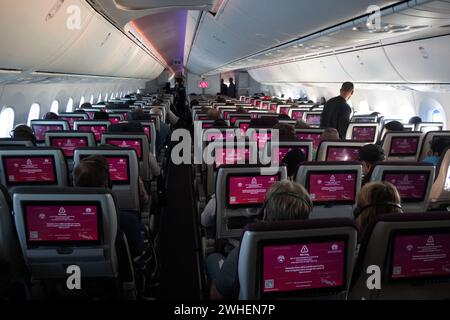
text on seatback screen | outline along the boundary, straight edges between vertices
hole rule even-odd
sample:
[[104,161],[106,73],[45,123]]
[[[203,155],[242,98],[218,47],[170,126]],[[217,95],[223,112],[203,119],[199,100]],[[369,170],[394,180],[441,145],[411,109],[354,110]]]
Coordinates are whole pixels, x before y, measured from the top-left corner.
[[264,149],[265,146],[267,142],[271,140],[272,134],[271,132],[267,132],[263,133],[264,132],[255,132],[252,137],[252,141],[256,141],[257,143],[258,149]]
[[296,110],[298,111],[292,111],[291,118],[294,120],[298,120],[303,118],[304,111],[300,111]]
[[321,140],[321,133],[296,133],[296,137],[300,140],[309,140],[313,141],[313,148],[316,149],[319,147]]
[[32,128],[35,134],[36,140],[37,141],[45,141],[45,133],[49,131],[62,131],[63,129],[63,125],[32,125]]
[[246,133],[249,127],[250,127],[250,123],[248,122],[242,122],[239,124],[239,128],[240,128],[242,133]]
[[232,176],[228,178],[228,205],[232,206],[237,205],[262,205],[264,202],[265,196],[270,187],[279,180],[279,176]]
[[244,164],[249,163],[250,155],[250,151],[248,147],[247,148],[241,147],[243,148],[230,148],[217,147],[215,150],[215,162],[216,168],[222,165],[229,165]]
[[352,140],[363,142],[371,142],[375,141],[376,129],[376,127],[364,127],[366,126],[359,127],[355,126],[354,128],[353,126],[352,136]]
[[352,203],[355,201],[356,191],[356,180],[357,176],[356,172],[342,173],[316,173],[312,172],[308,174],[309,181],[307,183],[311,199],[315,203],[345,202]]
[[319,114],[308,114],[306,117],[306,122],[308,125],[319,126],[320,126],[321,119],[321,115]]
[[109,116],[109,117],[108,121],[109,120],[111,124],[119,124],[120,120],[120,116]]
[[412,156],[416,154],[418,147],[419,141],[419,137],[411,137],[407,138],[401,137],[393,137],[391,141],[390,156]]
[[98,216],[97,218],[98,210],[97,205],[25,205],[25,215],[27,230],[27,239],[29,243],[49,242],[98,241],[99,239]]
[[326,161],[357,161],[359,158],[359,151],[360,147],[328,147],[327,150]]
[[106,157],[109,165],[109,171],[110,177],[112,182],[125,182],[129,181],[128,170],[128,157],[108,157],[110,156]]
[[398,172],[394,173],[384,173],[382,179],[393,184],[397,189],[400,195],[403,202],[419,202],[424,200],[427,189],[428,181],[429,177],[428,173],[407,173]]
[[142,149],[141,140],[137,139],[106,139],[106,144],[109,144],[117,146],[123,148],[131,148],[135,150],[136,150],[137,155],[138,159],[142,160]]
[[12,157],[4,157],[4,166],[6,171],[5,174],[9,185],[10,184],[27,184],[31,183],[44,184],[52,184],[56,183],[56,178],[54,161],[53,157],[31,157],[21,156],[23,157],[14,156]]
[[262,293],[299,291],[303,290],[342,287],[345,281],[345,241],[330,242],[293,244],[271,246],[264,246],[262,252],[263,270],[262,285]]
[[433,234],[414,235],[398,235],[394,236],[391,268],[390,273],[391,279],[413,278],[417,278],[441,276],[450,276],[450,233]]
[[93,132],[95,137],[95,140],[98,142],[102,141],[101,140],[102,134],[107,132],[107,126],[105,125],[78,125],[78,130],[81,131]]
[[52,147],[54,147],[61,148],[65,156],[70,158],[73,157],[75,148],[84,147],[88,146],[88,139],[85,137],[73,137],[61,138],[51,137],[50,139],[50,143]]
[[288,115],[290,107],[286,106],[284,107],[280,107],[280,114],[283,114]]
[[207,141],[210,142],[219,141],[230,140],[234,140],[235,136],[235,134],[233,130],[228,130],[225,132],[220,132],[208,133],[207,137]]

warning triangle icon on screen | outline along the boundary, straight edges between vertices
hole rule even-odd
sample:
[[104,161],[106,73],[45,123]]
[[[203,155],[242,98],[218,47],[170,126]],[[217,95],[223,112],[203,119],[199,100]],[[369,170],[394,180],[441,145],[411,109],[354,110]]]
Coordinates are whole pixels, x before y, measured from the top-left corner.
[[434,244],[434,237],[433,236],[429,236],[427,240],[427,244]]
[[305,254],[309,253],[309,251],[306,245],[304,245],[301,250],[302,255],[303,254]]

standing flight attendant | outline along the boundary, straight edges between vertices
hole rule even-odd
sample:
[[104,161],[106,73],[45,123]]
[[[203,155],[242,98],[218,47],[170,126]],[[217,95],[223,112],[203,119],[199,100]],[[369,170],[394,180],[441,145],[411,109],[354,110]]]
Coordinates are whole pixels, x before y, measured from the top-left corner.
[[329,100],[325,105],[324,109],[322,113],[321,122],[321,128],[335,128],[339,133],[341,139],[344,139],[346,135],[346,132],[350,122],[350,116],[352,112],[350,107],[347,102],[350,99],[354,92],[354,84],[350,82],[345,82],[342,86],[340,91],[340,95],[336,97]]

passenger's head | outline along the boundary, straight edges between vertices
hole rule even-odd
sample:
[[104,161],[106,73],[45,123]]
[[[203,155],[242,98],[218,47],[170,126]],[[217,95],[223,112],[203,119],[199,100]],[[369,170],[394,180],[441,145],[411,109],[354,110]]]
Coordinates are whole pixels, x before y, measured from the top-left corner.
[[224,82],[224,79],[222,77],[220,80],[221,84],[225,83]]
[[434,137],[434,139],[430,142],[431,148],[430,153],[429,155],[433,156],[440,157],[444,151],[447,147],[450,147],[450,138],[448,137],[441,137],[437,136],[439,137]]
[[225,120],[221,119],[216,119],[213,124],[213,127],[217,128],[221,128],[228,127],[228,126]]
[[100,156],[89,156],[82,159],[78,165],[74,169],[72,174],[73,176],[73,184],[75,187],[94,188],[110,188],[111,184],[109,174],[109,166],[107,161],[104,157]]
[[284,123],[278,123],[272,128],[279,130],[279,138],[282,140],[289,140],[296,139],[295,132],[295,128],[291,125]]
[[129,114],[130,118],[130,120],[146,120],[146,116],[143,109],[142,108],[138,108],[136,109],[135,109]]
[[400,132],[404,131],[404,127],[402,123],[398,121],[392,121],[385,124],[384,128],[385,128],[387,132]]
[[385,161],[385,154],[383,149],[380,145],[374,144],[369,144],[359,149],[359,159],[362,163],[363,171],[364,175],[370,174],[369,173],[375,163]]
[[195,106],[198,106],[199,104],[198,100],[194,99],[195,100],[191,100],[190,107],[191,105],[191,108]]
[[308,193],[304,187],[294,182],[288,180],[284,180],[274,184],[267,193],[265,202],[263,208],[263,220],[269,222],[292,220],[297,220],[308,219],[310,213],[311,213],[313,205],[311,201]]
[[47,112],[44,117],[45,120],[58,120],[59,118],[57,114],[53,112]]
[[307,161],[306,155],[304,154],[300,148],[294,148],[287,153],[283,159],[279,159],[287,166],[287,171],[288,177],[294,179],[294,177],[300,164],[303,162]]
[[220,118],[220,114],[219,110],[212,108],[210,109],[209,109],[207,113],[209,120],[216,120]]
[[109,114],[107,112],[103,111],[97,111],[99,112],[95,112],[94,115],[93,119],[96,120],[109,120]]
[[374,222],[377,216],[381,214],[398,213],[402,213],[400,196],[395,186],[388,182],[371,182],[362,187],[357,200],[357,206],[355,213],[356,223],[360,232],[360,239],[363,239],[366,235],[367,228]]
[[229,83],[232,84],[233,84],[234,81],[233,78],[230,77],[229,79]]
[[296,130],[297,129],[310,129],[309,125],[303,120],[302,119],[298,119],[295,125]]
[[327,128],[321,135],[321,141],[339,141],[340,139],[339,132],[334,128]]
[[350,82],[344,82],[342,86],[340,92],[341,96],[345,99],[347,100],[353,95],[354,91],[354,84]]
[[30,140],[34,144],[36,144],[36,138],[34,133],[32,129],[28,126],[24,124],[19,124],[10,132],[10,136],[13,138],[17,138]]
[[82,104],[79,109],[84,109],[82,110],[86,109],[90,109],[92,108],[92,104],[90,102],[86,102]]
[[412,117],[409,121],[408,123],[411,124],[415,124],[413,125],[419,124],[423,122],[421,117],[415,116],[416,117]]
[[239,113],[246,113],[246,110],[243,108],[245,107],[239,106],[236,108],[236,112]]

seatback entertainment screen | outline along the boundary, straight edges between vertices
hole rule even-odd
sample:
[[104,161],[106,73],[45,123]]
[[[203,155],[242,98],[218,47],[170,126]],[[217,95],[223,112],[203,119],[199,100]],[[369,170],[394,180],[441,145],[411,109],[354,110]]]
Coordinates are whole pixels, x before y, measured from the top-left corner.
[[94,243],[99,242],[100,238],[99,233],[99,206],[95,204],[79,204],[81,205],[72,204],[68,205],[62,204],[57,205],[35,204],[24,205],[24,212],[26,224],[26,234],[28,243],[32,245],[53,245],[69,243]]
[[255,176],[229,176],[227,180],[227,207],[234,207],[245,206],[243,207],[259,206],[263,204],[267,192],[273,184],[280,180],[278,175],[268,176],[261,176],[257,175]]
[[345,286],[345,268],[346,250],[345,241],[341,240],[322,242],[287,243],[285,242],[277,245],[263,244],[260,250],[262,265],[260,292],[262,297],[274,297],[285,294],[301,294],[313,290],[336,290]]
[[314,204],[352,204],[355,202],[356,194],[356,185],[357,175],[356,171],[342,172],[333,172],[309,172],[308,175],[306,184],[312,200]]
[[35,156],[31,157],[27,156],[5,156],[3,159],[6,179],[8,185],[23,185],[36,184],[40,185],[53,184],[57,183],[54,159],[52,156]]

